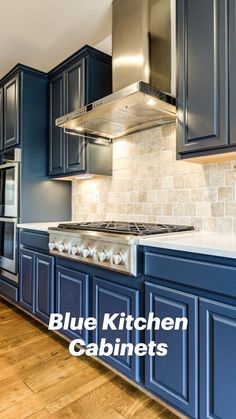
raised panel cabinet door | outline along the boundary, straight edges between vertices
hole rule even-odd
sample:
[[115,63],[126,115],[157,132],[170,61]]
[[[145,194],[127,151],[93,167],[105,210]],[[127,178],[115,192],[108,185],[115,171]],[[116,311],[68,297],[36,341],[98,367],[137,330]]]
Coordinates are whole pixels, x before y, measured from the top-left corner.
[[35,255],[35,314],[44,321],[48,323],[50,315],[54,310],[54,257],[37,253]]
[[228,41],[227,10],[227,0],[177,0],[177,54],[178,58],[177,83],[177,150],[179,154],[223,147],[228,145],[228,63],[226,46]]
[[3,148],[3,88],[0,88],[0,150],[4,149]]
[[[120,343],[129,343],[136,345],[139,341],[139,332],[134,329],[130,331],[125,329],[121,330],[102,330],[102,325],[105,313],[112,315],[115,313],[125,313],[125,315],[131,315],[134,317],[138,317],[140,308],[140,292],[134,289],[107,281],[100,278],[94,277],[93,280],[93,301],[92,305],[93,309],[93,315],[97,320],[97,327],[93,332],[93,342],[97,343],[99,347],[102,338],[106,339],[107,343],[116,344],[116,338],[120,339]],[[106,362],[119,371],[128,377],[138,382],[140,381],[140,357],[134,355],[129,357],[127,353],[123,356],[120,355],[116,356],[111,355],[101,357],[104,362]],[[114,323],[118,325],[117,318]]]
[[236,373],[236,307],[215,302],[204,299],[200,299],[200,392],[200,418],[220,418],[235,419]]
[[236,72],[236,5],[235,0],[229,0],[229,133],[230,137],[229,139],[230,145],[236,145],[236,125],[235,121],[236,109],[236,80],[235,76]]
[[[69,67],[65,72],[65,114],[75,111],[85,105],[85,59],[81,59],[75,64]],[[69,135],[65,135],[65,169],[66,173],[80,172],[85,170],[85,138],[82,136]]]
[[34,252],[27,250],[20,250],[20,270],[19,293],[19,303],[25,308],[30,311],[34,313],[35,309],[34,305],[35,297],[34,264]]
[[20,97],[19,99],[20,91],[20,83],[19,74],[9,81],[4,86],[4,144],[4,148],[12,147],[20,143],[20,129],[19,125],[20,121]]
[[63,129],[55,126],[55,122],[57,118],[63,116],[64,112],[64,77],[63,73],[62,73],[49,81],[49,175],[57,175],[64,174],[65,170],[65,161],[64,151],[65,143],[64,145],[65,137]]
[[168,346],[168,353],[164,356],[145,356],[145,387],[158,396],[171,403],[191,417],[197,418],[198,408],[198,379],[197,375],[198,343],[198,312],[197,310],[198,298],[192,295],[160,286],[147,282],[145,285],[145,313],[147,318],[150,312],[161,319],[167,318],[188,317],[188,326],[187,330],[153,330],[146,330],[146,343],[153,341],[156,343],[166,343]]
[[[64,316],[67,312],[77,319],[81,317],[85,318],[89,316],[89,292],[88,288],[89,284],[89,275],[81,272],[75,271],[62,267],[57,267],[56,274],[56,310]],[[88,342],[88,330],[84,329],[80,330],[61,330],[60,332],[72,339],[82,338],[87,344]]]

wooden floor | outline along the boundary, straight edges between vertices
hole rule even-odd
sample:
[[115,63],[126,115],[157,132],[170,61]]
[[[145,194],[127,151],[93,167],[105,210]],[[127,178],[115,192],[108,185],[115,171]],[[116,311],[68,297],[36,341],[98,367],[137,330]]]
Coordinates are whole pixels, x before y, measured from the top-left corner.
[[67,343],[62,339],[49,332],[41,325],[9,304],[0,299],[0,418],[12,418],[17,419],[24,418],[45,419],[49,418],[110,419],[121,419],[125,418],[146,419],[158,418],[163,419],[178,419],[175,415],[153,400],[94,360],[86,357],[75,358],[69,355]]

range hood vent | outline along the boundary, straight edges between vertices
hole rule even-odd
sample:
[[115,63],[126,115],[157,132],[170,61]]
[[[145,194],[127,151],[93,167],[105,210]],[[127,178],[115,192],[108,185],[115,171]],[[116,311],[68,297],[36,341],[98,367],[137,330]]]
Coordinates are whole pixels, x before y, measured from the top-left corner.
[[65,129],[75,131],[79,133],[99,136],[111,139],[117,138],[146,129],[175,122],[176,118],[175,96],[164,91],[174,91],[173,36],[175,29],[175,19],[174,0],[113,0],[113,31],[112,35],[113,51],[112,63],[113,67],[113,93],[56,120],[56,125]]

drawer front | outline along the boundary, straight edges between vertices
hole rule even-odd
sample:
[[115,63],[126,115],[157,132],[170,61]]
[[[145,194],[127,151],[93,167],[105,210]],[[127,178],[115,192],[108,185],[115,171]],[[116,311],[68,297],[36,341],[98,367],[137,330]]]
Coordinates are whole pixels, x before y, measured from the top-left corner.
[[18,301],[18,288],[8,283],[1,279],[0,280],[0,295],[2,295],[16,302]]
[[155,253],[149,251],[145,253],[145,275],[150,277],[157,278],[176,283],[206,290],[232,297],[236,297],[236,289],[235,285],[236,281],[236,267],[196,260],[189,259],[182,257],[163,255],[165,254]]
[[48,247],[49,237],[47,233],[40,233],[35,231],[25,230],[21,230],[20,233],[20,242],[21,246],[29,247],[48,252]]

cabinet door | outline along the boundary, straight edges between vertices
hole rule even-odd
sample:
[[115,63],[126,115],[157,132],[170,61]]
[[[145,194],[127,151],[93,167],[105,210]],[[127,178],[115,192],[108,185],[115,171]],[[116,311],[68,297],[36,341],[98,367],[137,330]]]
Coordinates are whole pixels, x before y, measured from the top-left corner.
[[235,122],[236,106],[236,76],[235,78],[236,70],[236,5],[235,0],[229,0],[229,121],[230,145],[236,145],[236,126]]
[[63,129],[55,126],[55,120],[60,117],[64,114],[64,77],[62,73],[50,81],[49,86],[49,114],[50,119],[49,123],[50,125],[49,140],[49,175],[56,175],[65,173],[64,154],[64,144],[65,138]]
[[161,319],[168,317],[175,319],[177,317],[188,317],[188,329],[184,331],[182,330],[146,330],[146,343],[153,341],[157,343],[166,343],[168,347],[167,355],[162,357],[158,356],[147,356],[145,359],[145,386],[156,395],[171,403],[192,417],[197,417],[197,370],[198,342],[197,335],[198,331],[197,320],[197,297],[184,293],[150,283],[145,283],[145,311],[147,319],[150,312]]
[[225,305],[200,298],[200,418],[220,418],[235,419],[236,362],[236,357],[235,353],[236,343],[236,307]]
[[0,88],[0,152],[3,148],[3,88]]
[[[83,59],[78,62],[72,66],[68,68],[65,72],[65,112],[66,114],[74,111],[85,105],[85,60]],[[66,173],[80,172],[85,170],[85,138],[82,136],[65,135],[65,169]]]
[[37,253],[35,255],[35,314],[44,321],[48,323],[50,314],[54,311],[54,258],[50,256]]
[[14,146],[19,144],[19,122],[20,118],[19,93],[20,93],[19,88],[19,75],[18,75],[12,79],[6,84],[4,86],[4,147],[6,148]]
[[28,310],[34,313],[35,308],[34,305],[35,297],[34,299],[35,294],[34,273],[34,252],[27,250],[20,250],[20,271],[19,294],[19,301],[22,306]]
[[[135,329],[130,331],[125,329],[123,330],[102,330],[102,325],[105,312],[111,315],[115,313],[123,313],[137,317],[139,316],[139,298],[140,300],[139,291],[110,282],[109,281],[94,277],[93,280],[93,315],[97,320],[97,327],[93,333],[93,341],[99,345],[102,338],[106,339],[107,343],[115,344],[115,339],[120,338],[120,343],[131,343],[135,346],[139,341],[139,333]],[[127,354],[124,356],[104,356],[103,360],[128,377],[139,382],[140,380],[140,357],[134,355],[129,357]],[[114,324],[118,324],[116,320]]]
[[228,99],[227,95],[228,85],[228,65],[226,45],[228,41],[227,34],[227,0],[177,0],[177,47],[178,65],[177,88],[177,101],[178,105],[177,114],[178,125],[177,130],[178,153],[194,152],[222,147],[228,144]]
[[[68,312],[71,313],[71,316],[77,318],[82,317],[86,318],[89,314],[89,293],[88,295],[89,275],[80,272],[71,270],[66,268],[58,267],[56,276],[57,280],[56,282],[57,286],[56,293],[57,308],[57,312],[63,314],[63,317],[67,311]],[[74,330],[62,331],[61,332],[72,339],[81,338],[88,344],[88,330],[84,329],[75,331]]]

